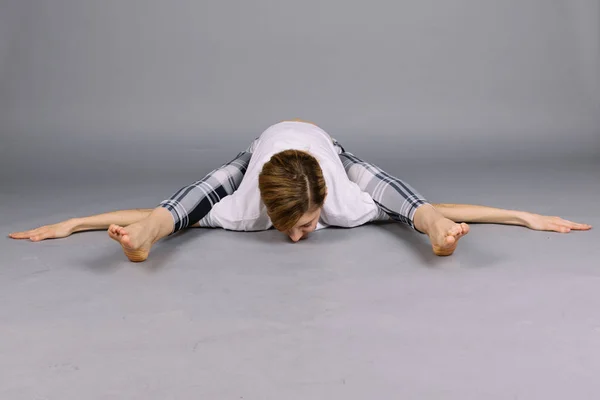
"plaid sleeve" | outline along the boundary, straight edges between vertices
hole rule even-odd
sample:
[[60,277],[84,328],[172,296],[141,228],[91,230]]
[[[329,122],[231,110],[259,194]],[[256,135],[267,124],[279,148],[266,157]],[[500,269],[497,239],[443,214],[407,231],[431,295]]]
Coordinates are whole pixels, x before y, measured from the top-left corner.
[[427,200],[408,184],[384,171],[380,168],[370,163],[363,161],[351,153],[345,151],[345,149],[334,139],[334,144],[338,151],[339,156],[350,180],[355,183],[365,192],[369,193],[381,211],[377,220],[391,219],[408,225],[414,229],[414,215],[418,207],[424,204],[428,204]]
[[174,222],[174,229],[171,235],[183,229],[193,225],[205,217],[209,213],[213,206],[223,198],[231,194],[236,191],[240,184],[248,167],[252,154],[254,143],[246,150],[238,154],[236,158],[209,173],[201,180],[197,181],[192,184],[182,188],[174,194],[168,199],[161,202],[159,206],[166,208],[172,215]]

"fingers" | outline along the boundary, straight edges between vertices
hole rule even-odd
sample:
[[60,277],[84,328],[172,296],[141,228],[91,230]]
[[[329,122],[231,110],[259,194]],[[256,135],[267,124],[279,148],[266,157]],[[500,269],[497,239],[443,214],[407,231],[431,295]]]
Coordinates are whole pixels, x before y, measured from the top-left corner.
[[571,232],[573,230],[587,230],[591,229],[591,225],[581,224],[571,223],[567,221],[568,222],[561,223],[557,223],[550,225],[550,230],[557,231],[555,232],[567,233]]
[[583,224],[567,221],[572,229],[584,230],[588,230],[592,228],[592,226],[588,224]]
[[562,225],[556,224],[555,224],[551,226],[551,230],[562,233],[568,233],[572,230],[570,228]]
[[34,242],[38,242],[47,239],[56,237],[56,232],[52,226],[44,226],[31,230],[21,232],[17,232],[9,234],[9,237],[15,239],[28,239]]
[[31,231],[16,232],[9,235],[11,238],[20,239],[29,238],[33,230],[29,230]]
[[557,225],[571,229],[578,230],[588,230],[592,228],[592,226],[588,224],[585,224],[577,223],[567,220],[559,218],[556,222]]
[[14,239],[29,239],[33,236],[37,235],[47,228],[44,226],[45,227],[40,227],[32,230],[17,232],[9,234],[9,238],[10,237]]
[[51,238],[55,238],[57,236],[49,229],[45,230],[37,233],[33,236],[31,238],[32,241],[36,242]]
[[592,227],[590,225],[580,224],[574,224],[569,226],[571,229],[578,230],[590,230]]
[[37,242],[45,239],[51,236],[51,232],[48,228],[44,227],[43,228],[39,228],[33,231],[30,236],[29,239],[32,241]]
[[26,231],[22,232],[18,232],[10,233],[9,236],[10,238],[17,239],[22,239],[29,238],[30,234],[31,231]]
[[584,224],[578,223],[572,221],[566,220],[557,216],[553,216],[551,217],[546,217],[547,225],[545,230],[549,230],[563,233],[567,233],[573,230],[588,230],[592,228],[592,226],[588,224]]

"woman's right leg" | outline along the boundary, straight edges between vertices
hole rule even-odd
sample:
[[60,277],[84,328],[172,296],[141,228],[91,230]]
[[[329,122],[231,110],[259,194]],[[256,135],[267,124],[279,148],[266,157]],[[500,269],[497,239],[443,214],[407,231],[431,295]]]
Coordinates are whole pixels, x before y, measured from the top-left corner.
[[242,152],[233,160],[208,174],[201,180],[180,189],[168,199],[161,202],[158,208],[162,208],[168,211],[172,218],[173,225],[171,233],[175,233],[197,223],[207,215],[215,204],[225,197],[236,191],[240,184],[246,171],[252,155],[252,145],[247,150]]
[[248,149],[238,154],[236,158],[209,173],[204,178],[178,190],[174,195],[160,203],[158,207],[153,210],[149,216],[140,221],[126,227],[111,225],[108,232],[110,236],[121,244],[126,255],[133,262],[146,261],[153,244],[165,237],[196,224],[209,213],[213,206],[224,197],[233,193],[240,185],[248,166],[256,140],[255,140]]

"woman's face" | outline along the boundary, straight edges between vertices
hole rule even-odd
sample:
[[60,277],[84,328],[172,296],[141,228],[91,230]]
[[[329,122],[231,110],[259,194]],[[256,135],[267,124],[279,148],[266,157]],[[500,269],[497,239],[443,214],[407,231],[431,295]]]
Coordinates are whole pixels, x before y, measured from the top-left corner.
[[300,219],[294,227],[284,233],[290,237],[293,242],[297,242],[300,240],[304,239],[312,232],[316,229],[318,222],[320,218],[322,208],[317,208],[319,209],[305,213]]

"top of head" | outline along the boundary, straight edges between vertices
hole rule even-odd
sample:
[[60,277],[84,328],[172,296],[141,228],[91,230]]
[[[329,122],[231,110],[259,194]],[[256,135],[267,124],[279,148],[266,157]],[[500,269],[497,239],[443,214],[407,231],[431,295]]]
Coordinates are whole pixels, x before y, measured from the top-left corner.
[[259,188],[261,196],[274,227],[281,231],[289,230],[307,213],[323,207],[327,191],[323,172],[316,158],[304,151],[296,150],[286,150],[273,155],[267,163],[265,163],[259,176]]

